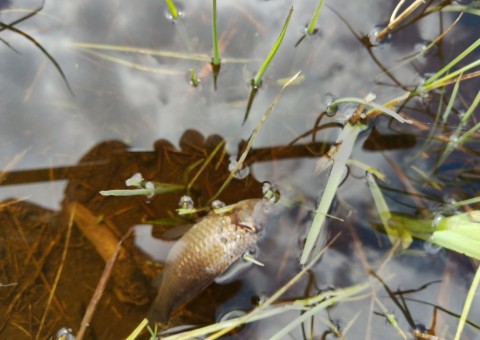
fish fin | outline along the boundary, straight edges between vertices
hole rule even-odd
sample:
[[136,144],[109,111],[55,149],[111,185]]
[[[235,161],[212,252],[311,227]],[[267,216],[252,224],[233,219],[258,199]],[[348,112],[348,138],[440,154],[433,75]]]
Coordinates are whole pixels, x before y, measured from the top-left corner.
[[166,241],[172,241],[180,239],[185,233],[193,227],[193,224],[185,224],[181,225],[170,228],[162,233],[161,233],[159,238]]

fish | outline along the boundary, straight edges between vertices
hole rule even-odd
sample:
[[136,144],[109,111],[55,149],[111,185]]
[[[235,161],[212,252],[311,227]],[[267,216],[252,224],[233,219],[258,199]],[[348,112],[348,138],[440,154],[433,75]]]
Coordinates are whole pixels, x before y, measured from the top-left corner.
[[161,274],[161,283],[157,295],[147,316],[148,320],[152,323],[166,324],[172,312],[179,307],[189,302],[220,275],[226,271],[230,265],[250,249],[256,245],[262,228],[263,199],[247,199],[234,204],[231,209],[222,214],[212,211],[197,223],[177,241],[168,254],[164,268]]

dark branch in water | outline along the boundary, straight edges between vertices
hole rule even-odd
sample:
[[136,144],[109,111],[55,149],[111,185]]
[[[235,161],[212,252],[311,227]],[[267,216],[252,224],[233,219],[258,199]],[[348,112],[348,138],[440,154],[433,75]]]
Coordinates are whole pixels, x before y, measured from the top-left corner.
[[[0,32],[4,30],[9,30],[18,34],[22,36],[26,39],[33,43],[36,47],[40,49],[43,54],[52,62],[62,78],[67,88],[72,95],[74,95],[73,90],[72,90],[68,81],[62,69],[58,63],[53,57],[38,41],[28,34],[19,29],[13,26],[25,20],[34,16],[43,9],[43,0],[42,5],[34,10],[30,13],[25,16],[20,18],[9,24],[4,23],[0,21]],[[0,40],[6,44],[6,45],[16,52],[16,50],[11,47],[9,43],[8,43],[3,39]]]
[[[41,5],[35,9],[31,12],[24,16],[14,21],[9,24],[10,26],[14,26],[19,23],[24,21],[34,16],[40,12],[42,10],[43,10],[44,3],[45,1],[43,0]],[[2,27],[1,29],[0,27],[0,32],[6,29],[7,28]]]
[[345,18],[342,17],[340,13],[339,13],[333,8],[327,5],[326,5],[346,26],[353,35],[367,50],[367,51],[374,62],[395,84],[404,90],[408,91],[405,86],[400,83],[383,64],[379,61],[375,55],[372,50],[372,46],[367,36],[363,37],[357,34],[351,25],[347,22]]

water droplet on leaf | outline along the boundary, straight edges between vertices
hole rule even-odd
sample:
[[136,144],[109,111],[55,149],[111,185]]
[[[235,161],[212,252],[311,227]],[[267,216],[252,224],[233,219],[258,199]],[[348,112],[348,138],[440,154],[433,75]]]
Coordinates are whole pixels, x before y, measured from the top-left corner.
[[[249,174],[249,169],[248,167],[244,167],[237,170],[234,176],[234,178],[238,179],[242,179],[246,178]],[[228,170],[231,172],[235,170],[238,164],[238,163],[235,156],[231,156],[229,160],[230,160],[228,167]]]
[[193,200],[190,196],[186,195],[184,195],[180,198],[179,203],[179,207],[183,209],[192,209],[194,208],[194,204]]

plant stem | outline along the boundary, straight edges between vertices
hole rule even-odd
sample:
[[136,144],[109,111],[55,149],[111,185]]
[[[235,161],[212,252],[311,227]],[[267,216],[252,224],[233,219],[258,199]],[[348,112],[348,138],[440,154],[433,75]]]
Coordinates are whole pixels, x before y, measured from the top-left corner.
[[279,36],[276,41],[267,57],[260,68],[255,77],[253,83],[253,85],[257,87],[260,86],[261,82],[266,71],[270,63],[278,50],[278,49],[282,42],[286,32],[291,16],[293,12],[293,6],[292,6],[289,11],[289,12]]
[[217,15],[216,4],[216,0],[213,0],[212,5],[212,29],[213,49],[213,53],[214,55],[212,59],[212,63],[216,66],[220,65],[220,57],[218,45],[217,24]]

